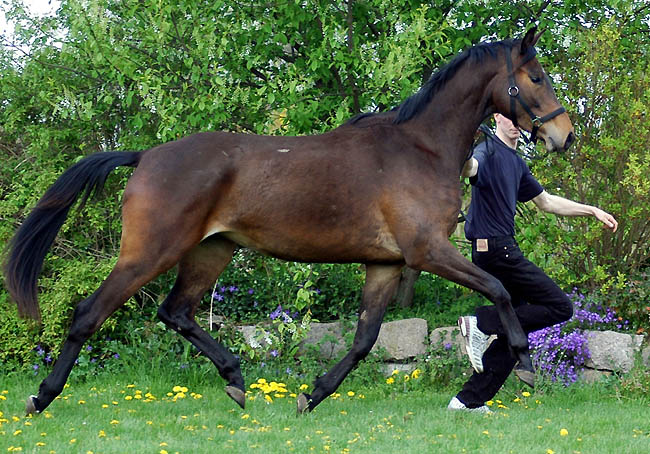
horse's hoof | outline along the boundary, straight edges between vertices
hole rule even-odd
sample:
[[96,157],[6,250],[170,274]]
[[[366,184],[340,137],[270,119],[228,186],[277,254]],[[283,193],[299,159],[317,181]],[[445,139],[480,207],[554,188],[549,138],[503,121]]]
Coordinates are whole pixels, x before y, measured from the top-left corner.
[[243,409],[245,408],[245,392],[238,388],[233,386],[228,385],[230,386],[226,386],[225,390],[228,396],[232,399]]
[[30,396],[29,396],[26,402],[26,406],[25,411],[26,415],[31,415],[35,414],[40,413],[37,409],[36,404],[36,396],[32,395]]
[[303,393],[302,393],[298,396],[297,401],[297,414],[303,414],[310,411],[309,404],[311,400],[311,396],[307,394]]
[[526,370],[522,368],[516,368],[515,371],[515,375],[524,383],[532,388],[534,388],[535,376],[534,372]]

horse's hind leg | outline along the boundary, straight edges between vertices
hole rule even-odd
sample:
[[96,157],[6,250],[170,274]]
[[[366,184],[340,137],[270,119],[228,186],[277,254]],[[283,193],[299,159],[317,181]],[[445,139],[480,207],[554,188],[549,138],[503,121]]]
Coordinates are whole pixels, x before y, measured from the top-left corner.
[[87,340],[113,312],[121,306],[141,287],[159,274],[173,265],[174,261],[152,263],[152,261],[143,260],[136,263],[121,259],[106,279],[93,294],[79,303],[75,309],[70,329],[59,356],[55,363],[52,371],[40,385],[38,395],[29,397],[25,411],[29,414],[42,412],[61,392],[83,345]]
[[527,337],[523,330],[511,303],[511,297],[500,281],[469,261],[445,238],[431,239],[427,247],[418,247],[405,252],[406,264],[413,268],[433,273],[471,289],[478,291],[495,304],[513,353],[519,361],[519,369],[518,376],[530,386],[534,386],[534,371],[530,357]]
[[231,260],[235,248],[235,244],[218,236],[213,238],[208,238],[188,252],[180,261],[177,279],[172,291],[158,310],[158,316],[168,327],[178,332],[211,360],[217,368],[220,374],[227,381],[226,393],[244,409],[245,393],[244,383],[238,361],[230,351],[216,341],[195,322],[195,313],[203,295],[212,285]]
[[396,292],[401,272],[402,265],[385,266],[381,265],[366,265],[366,281],[363,292],[361,308],[354,341],[350,352],[325,375],[316,380],[314,390],[311,395],[302,393],[298,398],[298,413],[312,410],[323,400],[335,391],[350,371],[363,359],[368,355],[377,339],[385,311],[388,304]]

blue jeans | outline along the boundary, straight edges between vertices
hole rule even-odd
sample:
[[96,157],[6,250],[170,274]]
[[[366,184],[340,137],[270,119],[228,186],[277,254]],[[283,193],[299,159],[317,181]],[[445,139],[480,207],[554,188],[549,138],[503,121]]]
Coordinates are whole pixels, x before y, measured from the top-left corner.
[[[472,261],[482,269],[497,278],[511,295],[512,304],[525,334],[566,321],[573,315],[573,306],[567,295],[537,266],[525,258],[513,237],[488,238],[488,251],[479,253],[476,249],[476,241],[473,242]],[[497,339],[493,341],[484,354],[483,359],[484,373],[474,372],[457,396],[469,409],[481,406],[495,396],[515,366],[517,360],[511,355],[506,336],[495,306],[490,305],[477,308],[476,314],[479,329],[486,334],[497,335]]]

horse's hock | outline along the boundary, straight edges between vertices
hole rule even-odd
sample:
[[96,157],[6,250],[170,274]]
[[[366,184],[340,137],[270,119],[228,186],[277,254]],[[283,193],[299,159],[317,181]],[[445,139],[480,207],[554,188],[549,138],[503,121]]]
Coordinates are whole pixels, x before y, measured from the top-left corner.
[[[394,369],[410,373],[416,366],[416,358],[426,354],[430,346],[433,349],[450,349],[455,346],[459,359],[463,356],[464,346],[458,327],[438,327],[429,331],[426,320],[418,318],[413,318],[382,323],[377,341],[371,352],[382,352],[385,365],[385,371],[388,376]],[[613,372],[628,372],[632,369],[636,356],[640,353],[642,364],[650,368],[650,345],[643,345],[644,336],[610,331],[586,331],[590,356],[582,377],[586,381],[594,381]],[[302,351],[306,351],[306,345],[311,345],[317,348],[324,357],[332,359],[341,353],[347,351],[344,334],[349,331],[349,322],[333,322],[329,323],[312,323],[310,331],[306,337]],[[239,327],[244,332],[254,331],[254,327]]]

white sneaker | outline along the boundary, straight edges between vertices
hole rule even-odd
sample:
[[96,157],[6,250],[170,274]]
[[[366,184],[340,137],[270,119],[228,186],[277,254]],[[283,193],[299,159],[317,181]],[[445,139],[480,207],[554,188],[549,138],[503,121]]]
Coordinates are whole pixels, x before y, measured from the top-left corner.
[[469,358],[473,368],[477,373],[481,373],[484,371],[482,360],[483,355],[488,345],[489,336],[480,331],[477,325],[477,318],[474,316],[467,316],[458,318],[458,323],[461,334],[465,342],[466,352]]
[[469,408],[464,405],[457,397],[453,397],[447,407],[448,410],[461,411],[473,412],[478,413],[489,414],[494,413],[485,405],[475,408]]

